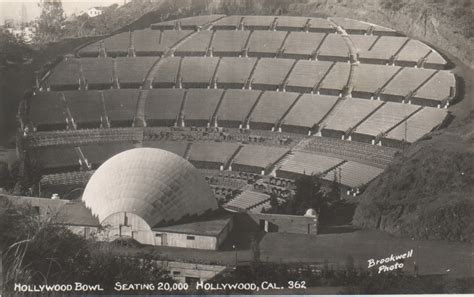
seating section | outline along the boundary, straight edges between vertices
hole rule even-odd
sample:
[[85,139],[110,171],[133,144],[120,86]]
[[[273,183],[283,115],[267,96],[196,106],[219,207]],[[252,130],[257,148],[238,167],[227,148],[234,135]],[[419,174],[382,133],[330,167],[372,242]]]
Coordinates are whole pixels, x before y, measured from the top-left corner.
[[282,46],[284,40],[287,32],[279,31],[254,31],[250,36],[248,54],[254,56],[267,56],[274,57]]
[[291,72],[288,78],[287,86],[287,90],[305,92],[311,91],[320,84],[323,80],[326,74],[329,70],[333,62],[321,61],[315,61],[299,60]]
[[213,54],[217,56],[226,55],[240,55],[242,52],[248,39],[249,35],[251,31],[215,31],[215,33],[212,44]]
[[353,96],[365,98],[370,98],[375,94],[381,91],[382,88],[401,68],[397,66],[388,67],[384,65],[368,64],[358,64],[356,71],[356,75],[354,76],[353,89]]
[[68,88],[77,89],[81,80],[80,71],[81,68],[79,59],[68,58],[68,59],[62,61],[57,65],[53,69],[51,73],[46,80],[46,84],[53,89],[61,89]]
[[[126,55],[130,46],[130,32],[122,32],[103,39],[104,46],[107,54],[115,56],[120,55]],[[81,56],[98,56],[100,47],[101,41],[98,41],[81,49],[79,52]]]
[[89,163],[95,168],[99,166],[104,162],[115,155],[124,151],[134,148],[134,145],[130,143],[105,143],[103,144],[93,144],[81,146],[82,153]]
[[353,35],[349,35],[349,37],[351,41],[354,45],[358,53],[369,51],[375,43],[376,43],[378,38],[380,38],[379,36],[371,35],[357,35],[351,34]]
[[263,16],[259,15],[261,16],[245,16],[243,20],[244,26],[246,30],[265,30],[270,29],[272,25],[275,20],[275,16]]
[[395,36],[381,36],[372,47],[368,51],[359,51],[359,58],[361,62],[374,63],[388,63],[391,57],[395,55],[409,39],[407,37]]
[[66,113],[64,106],[65,104],[62,100],[62,93],[58,92],[39,92],[29,100],[29,119],[33,124],[36,128],[37,127],[40,131],[43,126],[49,127],[48,126],[52,127],[57,126],[63,128],[65,127],[67,118]]
[[304,142],[294,150],[299,150],[346,160],[351,160],[381,168],[385,168],[393,160],[394,156],[398,149],[383,146],[373,145],[366,143],[354,141],[347,141],[333,138],[323,137],[311,137],[309,140]]
[[79,159],[73,147],[40,147],[29,151],[29,156],[31,159],[36,161],[42,171],[48,171],[52,169],[69,168],[74,167],[79,168]]
[[114,69],[114,63],[113,59],[109,58],[81,58],[80,61],[82,68],[82,73],[85,80],[87,84],[89,89],[93,88],[97,88],[101,89],[105,88],[109,88],[112,86]]
[[371,25],[367,23],[360,21],[344,18],[335,17],[330,19],[339,26],[341,26],[346,32],[350,34],[352,33],[363,34],[367,33]]
[[262,91],[242,90],[238,90],[228,89],[225,94],[217,112],[216,115],[220,126],[234,127],[238,127],[245,119],[249,113],[252,107],[255,103],[261,92]]
[[175,85],[178,75],[182,58],[176,57],[167,57],[160,60],[158,66],[158,70],[155,74],[153,78],[153,87],[171,87]]
[[327,173],[322,179],[333,181],[335,176],[338,177],[340,173],[340,183],[347,186],[351,188],[355,188],[360,187],[370,182],[376,177],[383,172],[383,169],[359,163],[358,162],[348,161],[336,169]]
[[184,157],[188,144],[187,142],[171,141],[162,140],[158,141],[144,141],[143,143],[143,147],[156,148],[168,151],[176,154],[182,157]]
[[197,56],[201,55],[205,55],[210,44],[211,39],[213,32],[211,31],[202,31],[192,36],[185,41],[176,49],[175,54],[180,56],[191,55]]
[[194,142],[191,147],[189,158],[190,161],[198,161],[198,165],[201,162],[206,162],[213,163],[218,165],[224,165],[226,162],[238,148],[240,144],[234,143],[230,143],[206,142],[202,143],[198,142]]
[[336,33],[327,35],[319,49],[318,59],[325,60],[330,60],[347,61],[349,58],[349,49],[346,43],[341,35]]
[[406,96],[410,96],[410,92],[411,93],[415,91],[428,79],[435,74],[436,70],[426,69],[420,69],[407,67],[402,69],[398,74],[384,89],[382,95],[386,100],[399,101],[403,100]]
[[[342,132],[346,132],[348,129],[353,128],[362,120],[383,103],[377,101],[354,99],[344,99],[336,106],[334,111],[331,115],[323,125],[325,130],[330,130]],[[323,133],[324,136],[324,130]]]
[[[298,96],[298,93],[286,92],[282,92],[266,91],[260,98],[255,108],[252,112],[250,116],[251,123],[251,127],[271,128],[276,122],[280,120],[288,109]],[[262,124],[268,124],[263,126]]]
[[311,57],[316,54],[316,51],[323,39],[326,34],[320,33],[296,32],[291,32],[286,41],[284,47],[284,55],[289,57],[300,58],[307,58]]
[[183,86],[186,87],[193,87],[208,86],[212,79],[216,69],[219,60],[218,58],[202,57],[185,57],[183,60],[181,69]]
[[257,60],[256,58],[246,58],[228,57],[226,58],[222,58],[218,68],[216,76],[217,82],[218,87],[237,87],[243,87],[245,83],[248,79]]
[[321,84],[320,88],[321,92],[325,92],[331,94],[338,95],[343,88],[347,85],[349,78],[351,67],[348,63],[335,63],[330,72],[326,76]]
[[312,32],[334,32],[336,31],[332,24],[326,19],[320,18],[311,18],[310,21],[309,26],[310,24],[309,31]]
[[164,48],[167,50],[171,48],[177,44],[180,41],[184,39],[194,32],[191,30],[164,30],[166,31],[162,31],[159,42],[159,46],[160,48]]
[[456,80],[454,74],[448,71],[438,71],[429,81],[419,88],[413,96],[413,103],[417,104],[433,106],[438,106],[445,100],[449,98],[454,98],[455,94],[456,86]]
[[283,130],[293,130],[290,128],[298,127],[302,127],[307,129],[311,129],[314,125],[320,122],[333,107],[339,98],[334,96],[316,95],[309,94],[305,94],[300,97],[295,105],[291,109],[285,117],[283,121]]
[[41,178],[40,183],[41,187],[47,186],[60,185],[72,185],[85,186],[95,171],[82,171],[76,172],[72,171],[74,172],[69,172],[50,174],[45,175]]
[[277,170],[277,176],[285,176],[286,173],[301,175],[318,175],[328,171],[334,167],[341,164],[345,160],[325,156],[312,153],[302,152],[297,151]]
[[244,17],[242,16],[236,15],[232,15],[230,16],[226,16],[218,20],[213,24],[212,28],[215,30],[220,30],[224,29],[229,30],[234,30],[238,28],[240,24]]
[[301,31],[309,21],[309,18],[302,17],[282,16],[278,16],[276,22],[276,26],[277,30],[286,31]]
[[[272,147],[253,145],[245,145],[240,151],[234,159],[232,165],[233,170],[254,172],[261,173],[258,171],[264,170],[279,160],[282,156],[288,152],[288,148]],[[237,168],[245,168],[248,170],[241,170]],[[252,171],[251,168],[257,169]]]
[[189,89],[186,96],[184,106],[183,113],[188,126],[191,125],[198,125],[201,123],[207,124],[210,120],[219,102],[224,91],[221,89]]
[[165,34],[161,31],[148,29],[140,30],[133,31],[132,37],[133,39],[133,45],[136,55],[143,56],[155,56],[163,54],[169,48],[169,44],[161,43],[162,35]]
[[443,109],[433,108],[429,107],[425,107],[416,113],[407,120],[399,125],[388,133],[385,138],[400,141],[413,142],[417,140],[423,136],[431,131],[443,122],[447,115],[447,111]]
[[65,91],[64,95],[66,99],[67,105],[73,118],[75,122],[79,128],[89,128],[93,127],[96,128],[100,127],[102,122],[103,108],[101,99],[101,95],[99,91]]
[[400,52],[397,56],[397,61],[403,61],[412,66],[417,65],[419,61],[429,54],[432,49],[422,42],[417,40],[409,40],[408,42]]
[[112,90],[106,90],[102,91],[105,107],[106,113],[110,122],[112,127],[117,126],[123,126],[120,124],[124,123],[129,124],[126,126],[131,126],[131,122],[132,122],[135,116],[139,90],[133,89],[114,89]]
[[130,87],[137,88],[143,84],[146,76],[148,72],[157,60],[157,58],[151,57],[136,57],[130,58],[119,58],[115,59],[116,67],[116,75],[121,88],[125,88]]
[[182,29],[194,29],[199,26],[203,26],[207,24],[215,21],[225,16],[223,15],[203,15],[201,16],[196,16],[184,18],[177,20],[168,21],[159,23],[152,24],[151,27],[154,29],[165,29],[174,28],[177,21],[179,23]]
[[270,199],[270,196],[267,194],[248,190],[243,192],[239,195],[233,199],[228,202],[225,206],[229,207],[233,208],[232,207],[240,209],[249,209]]
[[181,89],[153,89],[148,91],[148,95],[146,99],[145,113],[145,117],[148,125],[165,125],[172,126],[176,121],[180,112],[181,107],[183,99],[185,94],[185,90]]
[[412,105],[388,102],[379,109],[360,125],[357,128],[355,132],[359,134],[369,135],[375,137],[381,133],[383,133],[387,131],[399,123],[403,120],[408,116],[416,111],[420,107]]
[[276,89],[282,84],[284,80],[294,63],[294,61],[289,59],[284,59],[262,58],[258,62],[254,73],[252,79],[252,88],[263,89]]

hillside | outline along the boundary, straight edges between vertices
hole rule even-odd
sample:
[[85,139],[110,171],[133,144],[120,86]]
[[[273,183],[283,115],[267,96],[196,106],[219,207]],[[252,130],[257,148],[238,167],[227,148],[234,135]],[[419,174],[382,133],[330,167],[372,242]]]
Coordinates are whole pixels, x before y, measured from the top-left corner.
[[372,182],[364,193],[356,210],[353,222],[356,225],[367,228],[375,228],[399,235],[425,239],[442,239],[458,241],[474,241],[474,145],[473,124],[474,112],[464,120],[466,125],[438,131],[426,136],[406,150],[405,154],[400,154],[384,173]]

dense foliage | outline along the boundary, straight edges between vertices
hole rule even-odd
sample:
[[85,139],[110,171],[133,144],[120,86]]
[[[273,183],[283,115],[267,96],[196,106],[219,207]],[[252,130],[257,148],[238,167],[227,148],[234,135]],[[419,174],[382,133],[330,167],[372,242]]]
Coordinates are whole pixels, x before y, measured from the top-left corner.
[[6,288],[6,293],[11,291],[14,283],[35,284],[72,284],[77,281],[87,284],[101,284],[106,292],[113,292],[114,282],[131,283],[135,282],[144,283],[155,283],[161,281],[173,282],[167,272],[151,260],[120,257],[114,256],[114,247],[108,244],[101,244],[94,241],[89,241],[71,232],[68,228],[54,223],[54,215],[50,218],[40,218],[34,208],[28,207],[13,207],[10,201],[0,198],[0,248],[3,252]]

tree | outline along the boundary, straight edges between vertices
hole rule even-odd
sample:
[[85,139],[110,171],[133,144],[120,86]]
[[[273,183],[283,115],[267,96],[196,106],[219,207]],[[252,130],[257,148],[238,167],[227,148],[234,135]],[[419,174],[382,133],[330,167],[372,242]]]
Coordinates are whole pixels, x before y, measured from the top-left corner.
[[39,5],[42,11],[39,19],[37,25],[37,29],[35,37],[35,41],[39,43],[45,43],[58,41],[62,37],[63,33],[63,24],[65,20],[65,17],[61,1],[59,0],[40,0]]

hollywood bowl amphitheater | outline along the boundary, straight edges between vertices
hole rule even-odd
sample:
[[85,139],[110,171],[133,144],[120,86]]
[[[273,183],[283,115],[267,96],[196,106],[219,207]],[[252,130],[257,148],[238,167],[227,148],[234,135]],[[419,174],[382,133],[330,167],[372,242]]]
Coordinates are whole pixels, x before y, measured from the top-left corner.
[[[234,212],[258,215],[270,206],[270,197],[275,194],[281,202],[291,196],[295,188],[295,180],[304,175],[315,175],[323,182],[337,182],[349,198],[357,195],[388,166],[396,154],[431,131],[445,125],[448,119],[450,102],[456,98],[456,80],[445,59],[429,45],[388,28],[344,18],[319,18],[276,16],[241,16],[205,15],[152,24],[149,28],[119,33],[81,47],[54,66],[46,75],[38,78],[36,92],[20,108],[23,146],[21,153],[40,170],[39,195],[45,198],[57,194],[62,198],[80,197],[97,220],[117,225],[116,235],[134,234],[127,221],[149,233],[137,235],[144,243],[155,242],[172,227],[157,227],[160,223],[219,208]],[[218,235],[229,221],[220,217],[199,225],[205,234],[215,229]],[[187,191],[187,179],[196,188],[195,193]],[[155,186],[155,181],[164,179],[163,185]],[[134,214],[122,215],[122,209]],[[182,240],[194,240],[194,234]],[[221,244],[219,238],[211,249]]]

